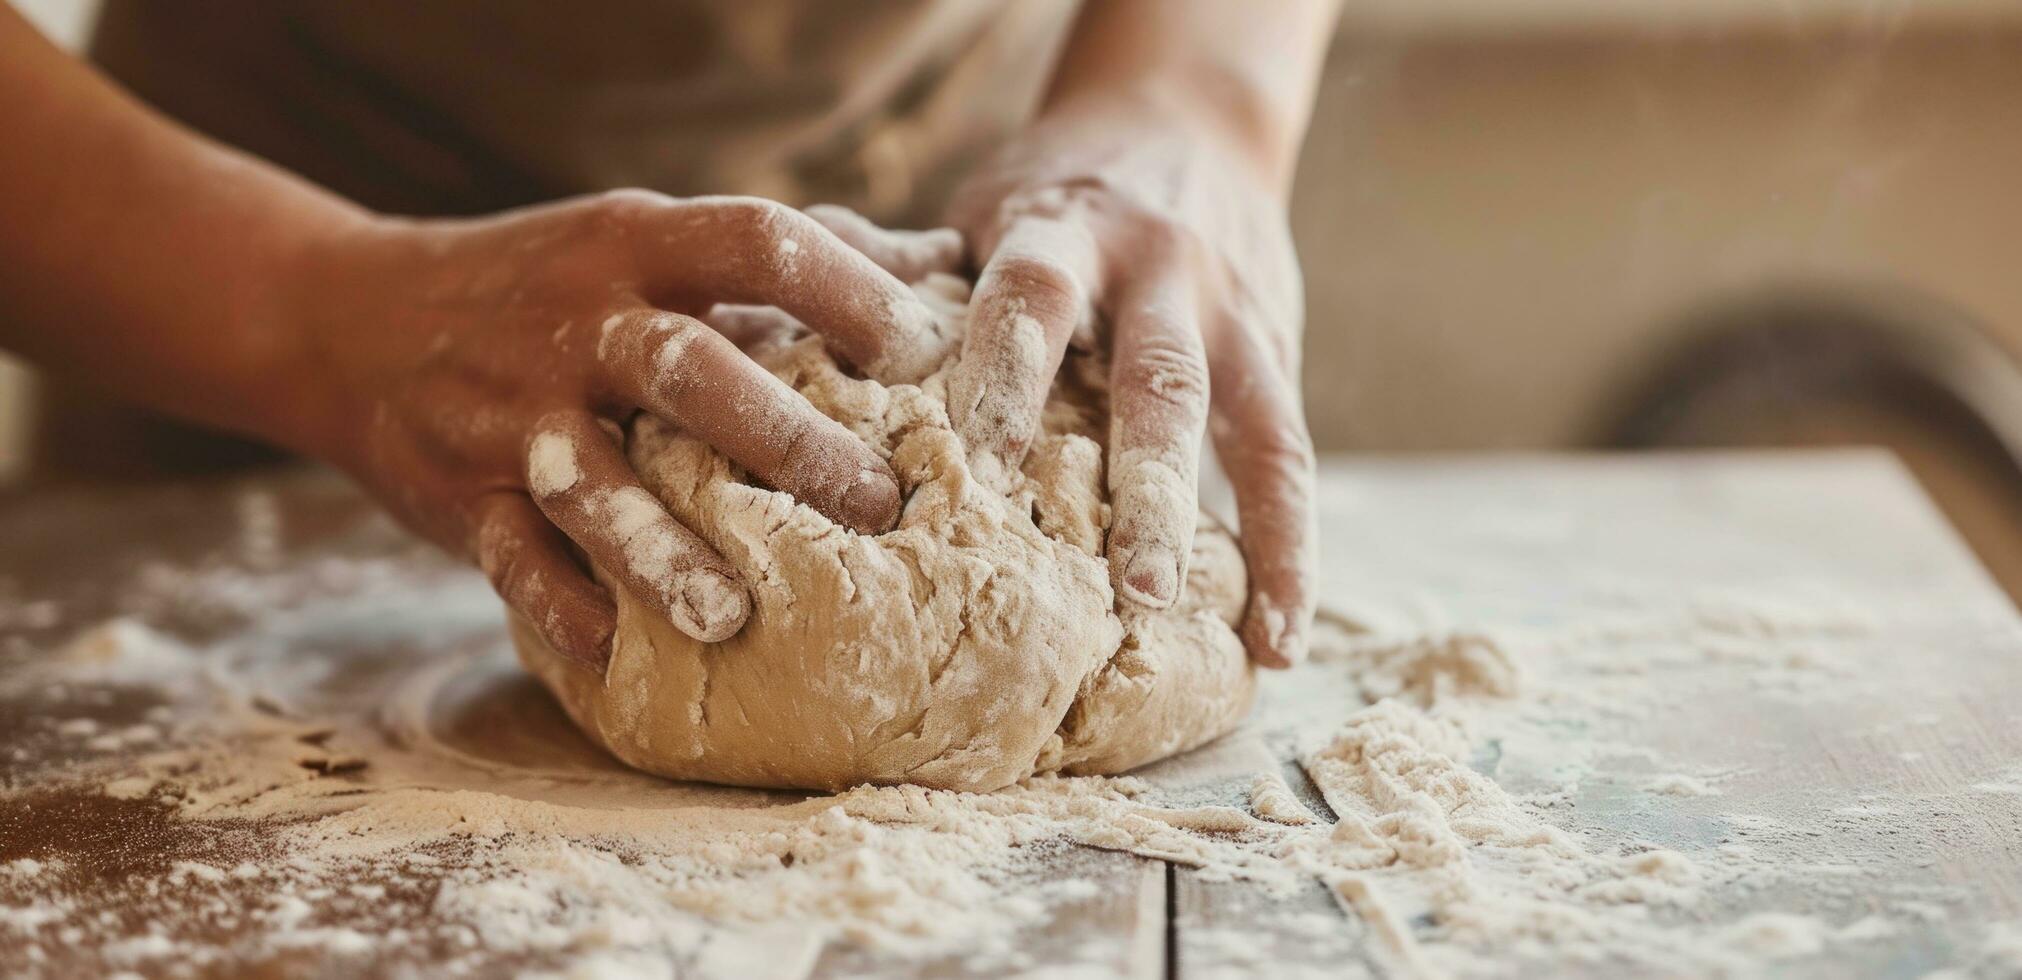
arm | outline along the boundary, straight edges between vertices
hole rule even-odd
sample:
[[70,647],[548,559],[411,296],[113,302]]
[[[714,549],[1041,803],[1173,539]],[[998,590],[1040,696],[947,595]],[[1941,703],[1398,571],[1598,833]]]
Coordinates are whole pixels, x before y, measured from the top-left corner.
[[1297,152],[1309,119],[1313,96],[1338,10],[1338,0],[1275,0],[1255,5],[1209,0],[1098,0],[1085,6],[1067,44],[1041,112],[1042,117],[1072,111],[1078,104],[1131,104],[1169,121],[1187,120],[1216,131],[1251,162],[1281,199],[1288,193]]
[[[276,386],[297,375],[306,352],[287,331],[273,329],[273,285],[309,243],[338,229],[362,225],[370,216],[339,198],[196,136],[140,108],[94,72],[50,45],[9,6],[0,6],[0,125],[13,135],[0,156],[0,309],[0,342],[57,372],[81,375],[98,387],[182,416],[296,447],[310,440],[317,406],[292,404]],[[277,416],[260,407],[285,406]]]
[[1313,608],[1313,456],[1298,397],[1302,289],[1285,213],[1292,173],[1335,13],[1332,0],[1238,4],[1215,0],[1095,0],[1083,8],[1038,119],[959,195],[952,218],[984,261],[961,361],[950,381],[953,421],[972,447],[1014,466],[1031,441],[1039,409],[1070,339],[1100,318],[1109,325],[1113,376],[1109,476],[1116,515],[1106,544],[1114,589],[1123,600],[1158,609],[1171,606],[1184,582],[1197,510],[1198,445],[1209,430],[1235,487],[1251,596],[1241,633],[1255,661],[1283,667],[1302,659]]
[[908,288],[810,217],[767,201],[618,192],[470,221],[416,221],[371,214],[261,162],[207,141],[155,115],[44,41],[7,5],[0,7],[0,260],[0,341],[44,366],[169,412],[263,438],[345,467],[412,529],[482,566],[504,598],[560,651],[595,666],[607,657],[615,606],[570,553],[572,544],[693,637],[712,641],[732,634],[748,615],[748,599],[731,568],[642,489],[609,431],[636,410],[652,412],[707,440],[753,473],[858,531],[885,531],[898,518],[898,483],[882,458],[698,320],[717,303],[775,305],[822,332],[839,353],[872,374],[902,373],[924,356],[932,316]]

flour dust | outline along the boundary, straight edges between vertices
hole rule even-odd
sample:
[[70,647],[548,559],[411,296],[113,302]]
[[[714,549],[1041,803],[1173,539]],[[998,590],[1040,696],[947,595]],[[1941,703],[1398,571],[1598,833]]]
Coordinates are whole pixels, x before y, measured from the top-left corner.
[[[1914,825],[1947,807],[2016,806],[2015,771],[1986,774],[1971,797],[1881,793],[1835,801],[1743,795],[1749,764],[1638,737],[1640,720],[1736,682],[1770,700],[1832,699],[1860,689],[1859,673],[1820,638],[1871,635],[1887,626],[1818,609],[1644,597],[1627,612],[1572,628],[1491,622],[1423,628],[1422,609],[1327,614],[1309,667],[1267,679],[1262,703],[1244,729],[1211,747],[1124,778],[1035,778],[987,795],[887,786],[813,796],[666,782],[625,769],[590,746],[509,658],[495,601],[475,577],[381,543],[341,559],[279,556],[257,527],[224,565],[141,568],[116,596],[119,613],[4,661],[0,691],[15,733],[0,806],[18,828],[0,834],[0,964],[9,974],[59,976],[85,969],[192,975],[261,966],[279,973],[329,972],[744,976],[941,963],[950,971],[994,974],[1073,965],[1108,973],[1105,944],[1047,945],[1066,921],[1129,923],[1150,861],[1168,862],[1269,929],[1206,924],[1186,933],[1197,972],[1243,975],[1267,965],[1322,975],[1502,976],[1547,970],[1676,974],[1802,972],[1886,952],[1965,978],[2014,975],[2022,930],[1957,931],[1948,949],[1906,944],[1960,918],[1965,895],[1938,882],[1884,884],[1879,865],[1924,858],[1880,830]],[[1307,959],[1260,962],[1258,931],[1272,931]],[[0,615],[57,622],[39,598],[15,595]]]

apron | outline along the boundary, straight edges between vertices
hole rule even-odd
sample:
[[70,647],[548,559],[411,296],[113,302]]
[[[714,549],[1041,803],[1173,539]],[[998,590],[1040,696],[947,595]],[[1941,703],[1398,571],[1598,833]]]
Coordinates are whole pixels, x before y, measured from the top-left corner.
[[1074,10],[1072,0],[607,0],[581,5],[542,0],[217,0],[202,5],[106,0],[91,43],[92,60],[156,108],[219,140],[253,152],[374,209],[407,214],[474,214],[601,189],[636,185],[673,194],[758,194],[798,206],[823,201],[845,204],[892,223],[932,223],[953,182],[1033,111]]
[[[215,0],[205,3],[105,0],[91,40],[90,58],[144,101],[202,133],[270,160],[370,208],[407,215],[475,215],[602,189],[635,185],[675,195],[756,194],[791,204],[841,203],[893,227],[934,225],[954,183],[1033,112],[1074,12],[1074,0],[606,0],[582,5],[543,0]],[[230,468],[277,458],[266,448],[201,431],[64,384],[44,383],[37,440],[37,467],[57,476],[142,477]]]

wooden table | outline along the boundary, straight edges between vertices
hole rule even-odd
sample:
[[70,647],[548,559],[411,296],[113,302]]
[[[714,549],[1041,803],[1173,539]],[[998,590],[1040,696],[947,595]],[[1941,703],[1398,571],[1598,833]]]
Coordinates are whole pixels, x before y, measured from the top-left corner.
[[[1654,659],[1614,680],[1635,710],[1562,732],[1537,715],[1496,734],[1477,766],[1517,793],[1561,794],[1551,820],[1592,839],[1632,839],[1687,852],[1745,838],[1786,870],[1738,888],[1717,882],[1690,916],[1715,925],[1763,912],[1800,912],[1837,927],[1880,913],[1888,934],[1833,942],[1776,964],[1792,975],[1913,977],[1944,965],[1997,964],[2002,924],[2022,920],[2022,620],[1900,468],[1878,453],[1328,461],[1322,473],[1323,591],[1330,621],[1381,636],[1418,630],[1505,629],[1539,639],[1587,673],[1679,641],[1660,625],[1680,609],[1708,635],[1759,639],[1829,668],[1833,686],[1811,690],[1795,666],[1709,656],[1684,667]],[[118,613],[138,614],[199,644],[258,616],[260,569],[343,554],[468,597],[483,587],[390,529],[343,484],[318,474],[288,474],[228,485],[47,490],[18,494],[0,505],[0,679],[20,674],[81,627]],[[1277,899],[1167,863],[1104,851],[1065,850],[1059,871],[1099,883],[1030,936],[1028,966],[1127,976],[1380,975],[1398,970],[1326,888]],[[133,867],[158,867],[205,846],[160,811],[101,799],[41,795],[65,749],[48,735],[51,711],[74,715],[90,691],[70,690],[61,705],[19,691],[0,707],[0,867],[20,858],[67,859],[112,884]],[[1180,798],[1239,804],[1257,767],[1276,767],[1324,815],[1292,754],[1296,728],[1346,715],[1354,682],[1316,667],[1267,679],[1262,707],[1245,729],[1200,753],[1154,767],[1143,775]],[[813,972],[950,975],[978,969],[956,958],[919,964],[840,944],[818,951]],[[48,949],[31,964],[0,921],[0,974],[38,968],[51,976],[104,967],[91,949]],[[162,574],[244,573],[234,603],[160,602]],[[451,622],[381,624],[381,632],[452,633],[498,644],[498,629],[446,606]],[[1689,771],[1718,782],[1717,796],[1649,792],[1652,778]],[[211,971],[316,972],[314,958],[212,966]],[[106,694],[91,703],[114,724],[145,709]],[[1565,963],[1566,971],[1606,973],[1605,965]]]

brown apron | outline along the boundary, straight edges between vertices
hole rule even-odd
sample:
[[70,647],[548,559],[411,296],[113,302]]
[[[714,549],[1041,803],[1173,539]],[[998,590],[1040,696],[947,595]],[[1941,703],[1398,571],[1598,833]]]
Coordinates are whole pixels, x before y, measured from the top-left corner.
[[[1032,111],[1074,8],[1073,0],[604,0],[588,5],[541,0],[221,0],[185,3],[106,0],[91,42],[91,59],[145,101],[201,132],[264,157],[371,208],[410,215],[474,214],[613,187],[646,187],[674,194],[758,194],[793,204],[840,202],[893,225],[931,224],[954,181]],[[246,456],[243,447],[217,446],[88,393],[46,388],[39,456],[48,467],[98,473],[208,468]]]
[[217,138],[257,153],[372,207],[406,213],[476,213],[603,188],[638,185],[674,194],[755,193],[801,205],[821,199],[862,206],[887,218],[931,219],[948,182],[1030,113],[1072,8],[1065,0],[887,0],[873,3],[806,0],[604,0],[587,6],[542,0],[248,0],[166,4],[144,0],[107,0],[92,43],[93,60],[152,104]]

